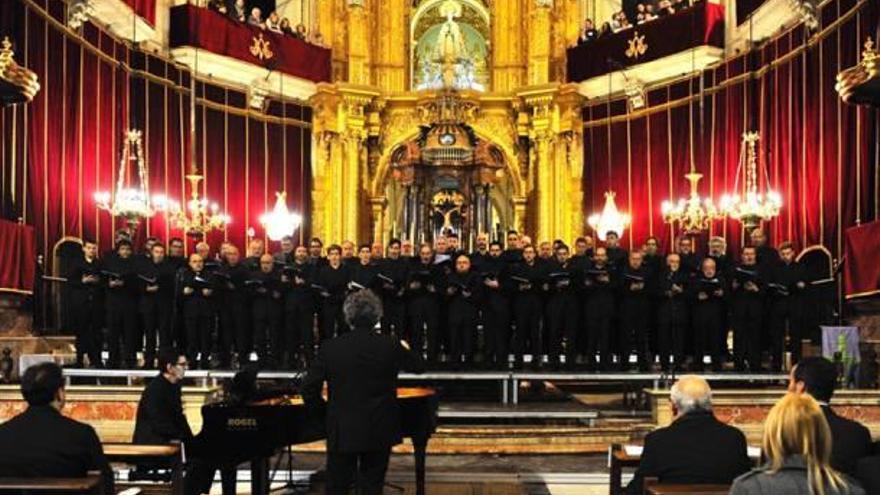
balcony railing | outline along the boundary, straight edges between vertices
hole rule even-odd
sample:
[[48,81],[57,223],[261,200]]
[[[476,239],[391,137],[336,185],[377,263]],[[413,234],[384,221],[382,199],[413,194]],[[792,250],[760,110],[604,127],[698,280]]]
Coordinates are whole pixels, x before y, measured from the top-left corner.
[[567,73],[569,82],[580,82],[616,71],[623,67],[629,67],[650,62],[698,47],[704,46],[724,48],[724,8],[720,5],[704,1],[672,15],[656,19],[585,43],[568,49],[567,54]]
[[315,82],[329,81],[331,72],[331,54],[329,49],[318,46],[285,34],[278,33],[236,21],[227,16],[215,11],[189,4],[172,7],[170,15],[170,44],[171,48],[186,47],[193,47],[206,50],[215,54],[231,57],[247,63],[282,72],[289,75]]

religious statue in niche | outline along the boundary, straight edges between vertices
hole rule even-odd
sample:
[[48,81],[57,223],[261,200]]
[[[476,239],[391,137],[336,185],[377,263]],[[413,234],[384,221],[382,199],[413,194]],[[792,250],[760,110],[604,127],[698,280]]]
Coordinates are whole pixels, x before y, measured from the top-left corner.
[[[465,214],[463,210],[465,199],[459,191],[441,190],[434,195],[431,202],[432,208],[432,217],[435,227],[435,232],[440,235],[445,235],[451,233],[460,234],[462,221]],[[436,228],[437,223],[442,222],[439,229]]]
[[443,21],[429,27],[419,39],[414,54],[416,60],[415,79],[416,89],[430,89],[449,88],[485,90],[488,79],[488,45],[484,36],[479,30],[470,24],[455,20],[463,17],[463,5],[455,0],[446,0],[436,9]]

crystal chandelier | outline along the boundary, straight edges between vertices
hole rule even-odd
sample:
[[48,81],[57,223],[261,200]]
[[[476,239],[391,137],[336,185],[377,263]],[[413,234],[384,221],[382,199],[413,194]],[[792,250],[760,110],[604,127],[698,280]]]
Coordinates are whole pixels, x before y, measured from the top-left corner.
[[[142,149],[141,130],[132,129],[127,132],[118,171],[116,188],[112,193],[108,191],[98,191],[94,193],[94,199],[98,208],[107,211],[114,217],[124,217],[130,230],[135,231],[141,218],[151,218],[155,213],[148,194],[148,179]],[[139,182],[137,186],[126,184],[132,162],[136,164]]]
[[170,226],[184,231],[187,236],[197,239],[202,239],[210,230],[221,229],[231,223],[231,218],[226,214],[220,212],[218,204],[210,201],[205,197],[199,197],[199,185],[204,176],[197,173],[185,175],[190,184],[191,194],[185,208],[177,201],[164,197],[158,197],[154,200],[157,204],[157,208],[163,212]]
[[692,170],[684,176],[690,182],[690,193],[687,199],[681,198],[675,203],[667,200],[662,203],[661,210],[664,222],[671,224],[678,224],[681,230],[686,233],[693,234],[708,229],[713,221],[723,218],[723,214],[717,209],[710,198],[701,198],[698,192],[698,184],[703,175]]
[[605,193],[605,203],[601,213],[595,213],[588,218],[588,223],[594,230],[599,240],[604,241],[608,232],[612,231],[622,236],[623,232],[630,224],[631,219],[630,215],[619,211],[615,202],[615,194],[612,190]]
[[[190,78],[191,93],[190,100],[190,170],[186,178],[190,184],[190,197],[184,209],[179,202],[163,197],[155,200],[158,209],[164,212],[167,222],[172,226],[185,232],[187,236],[196,239],[204,238],[206,234],[215,229],[224,229],[231,221],[231,217],[220,210],[216,202],[212,202],[206,197],[200,197],[199,190],[200,183],[204,177],[199,173],[196,157],[196,91],[195,82],[198,69],[198,50],[196,50],[195,61],[195,68]],[[206,134],[203,139],[207,138]]]
[[[745,174],[745,195],[742,199],[738,194],[724,195],[720,204],[722,211],[732,218],[740,220],[746,229],[752,229],[758,227],[762,221],[768,221],[778,215],[782,206],[782,197],[776,192],[769,189],[763,195],[758,189],[758,180],[756,143],[759,139],[759,132],[745,132],[743,136],[740,152],[740,157],[736,175],[736,182],[734,190],[738,190],[738,184],[741,172]],[[769,178],[764,170],[765,181],[769,184]]]
[[286,196],[286,192],[278,192],[276,195],[276,202],[272,211],[264,214],[260,217],[260,222],[266,230],[266,233],[270,240],[277,241],[281,240],[285,236],[290,235],[299,227],[302,221],[302,217],[296,213],[288,211],[285,200]]

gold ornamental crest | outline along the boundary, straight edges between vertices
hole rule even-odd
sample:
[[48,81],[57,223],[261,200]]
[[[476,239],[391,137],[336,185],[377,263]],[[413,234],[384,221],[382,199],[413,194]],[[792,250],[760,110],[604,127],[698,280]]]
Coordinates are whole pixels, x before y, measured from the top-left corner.
[[632,39],[628,40],[628,47],[625,52],[626,58],[636,59],[645,54],[648,49],[648,45],[645,40],[645,35],[640,35],[636,30]]
[[271,49],[269,40],[264,39],[263,35],[261,32],[259,35],[252,38],[253,43],[250,47],[250,53],[254,56],[261,60],[269,60],[274,57],[274,53]]

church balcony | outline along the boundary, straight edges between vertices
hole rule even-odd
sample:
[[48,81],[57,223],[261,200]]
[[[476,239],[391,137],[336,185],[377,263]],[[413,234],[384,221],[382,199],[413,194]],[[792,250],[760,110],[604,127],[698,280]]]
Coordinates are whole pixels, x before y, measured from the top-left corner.
[[198,73],[265,93],[282,93],[285,97],[306,100],[315,93],[317,83],[330,81],[331,70],[331,50],[287,35],[266,30],[238,22],[220,13],[190,4],[171,7],[169,44],[171,55],[177,60],[189,66]]
[[83,22],[87,20],[104,27],[108,32],[124,40],[140,42],[154,39],[156,35],[157,0],[70,0],[68,4],[68,14],[67,22],[69,26],[76,28]]
[[722,5],[704,1],[671,15],[656,19],[567,49],[567,67],[568,81],[579,84],[579,92],[586,97],[608,94],[609,88],[609,73],[612,93],[624,90],[628,81],[643,85],[673,78],[716,63],[722,60],[724,53],[725,30],[724,25],[725,11]]

